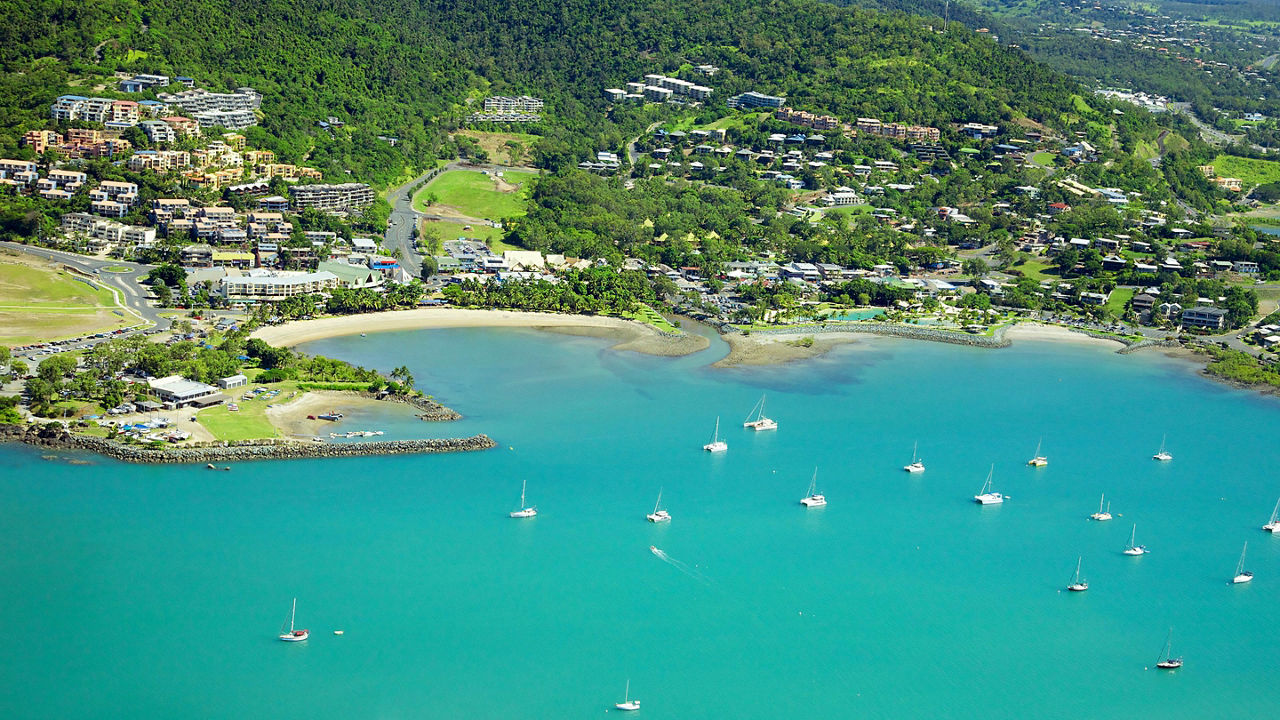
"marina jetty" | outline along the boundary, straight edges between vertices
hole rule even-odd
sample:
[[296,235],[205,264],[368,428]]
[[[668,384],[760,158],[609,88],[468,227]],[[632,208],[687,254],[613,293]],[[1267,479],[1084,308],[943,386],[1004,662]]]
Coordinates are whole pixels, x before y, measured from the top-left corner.
[[127,462],[140,463],[175,464],[282,459],[297,459],[460,452],[485,450],[497,447],[497,442],[482,434],[464,438],[431,439],[333,443],[305,442],[275,439],[208,443],[179,447],[157,447],[129,444],[113,440],[70,433],[64,429],[32,426],[9,425],[0,427],[0,441],[19,441],[39,447],[93,452]]

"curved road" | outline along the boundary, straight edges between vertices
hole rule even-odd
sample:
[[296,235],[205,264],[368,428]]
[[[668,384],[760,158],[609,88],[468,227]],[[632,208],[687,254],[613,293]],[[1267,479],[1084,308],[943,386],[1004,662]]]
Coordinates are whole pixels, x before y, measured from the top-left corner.
[[[139,284],[140,278],[151,270],[153,266],[119,260],[108,260],[45,248],[10,242],[0,242],[0,246],[28,254],[60,262],[96,279],[99,284],[115,292],[118,304],[140,317],[146,322],[158,328],[165,328],[169,324],[167,319],[160,317],[160,310],[152,306],[148,301],[149,290]],[[106,272],[107,267],[127,267],[129,272]]]

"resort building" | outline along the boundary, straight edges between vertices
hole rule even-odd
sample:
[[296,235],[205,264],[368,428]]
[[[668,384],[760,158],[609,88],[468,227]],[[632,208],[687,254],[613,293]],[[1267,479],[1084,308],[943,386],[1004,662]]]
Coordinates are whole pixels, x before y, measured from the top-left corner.
[[338,278],[333,272],[323,271],[304,273],[292,273],[257,270],[248,272],[238,277],[226,277],[221,280],[221,293],[229,300],[275,300],[305,294],[322,292],[338,286]]
[[310,207],[326,211],[353,210],[369,206],[374,200],[374,192],[367,183],[346,183],[342,184],[322,184],[293,186],[289,190],[295,210]]
[[169,408],[175,408],[187,406],[205,406],[215,404],[225,399],[214,386],[184,378],[178,375],[173,375],[162,378],[149,380],[148,384],[152,392]]
[[1188,327],[1218,330],[1225,328],[1227,310],[1220,308],[1197,306],[1183,311],[1181,318],[1182,327]]
[[776,108],[781,108],[785,105],[786,97],[771,96],[753,91],[749,91],[727,99],[727,105],[731,108],[754,108],[759,107]]

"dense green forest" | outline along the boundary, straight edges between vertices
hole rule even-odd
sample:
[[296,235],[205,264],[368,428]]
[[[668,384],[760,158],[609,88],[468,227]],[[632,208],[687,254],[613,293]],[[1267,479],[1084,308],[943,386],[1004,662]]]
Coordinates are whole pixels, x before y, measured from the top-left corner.
[[[11,111],[0,119],[0,151],[12,151],[19,131],[47,125],[48,102],[64,92],[90,93],[114,71],[188,75],[215,91],[249,84],[264,93],[262,129],[251,139],[289,161],[304,159],[331,175],[391,182],[405,166],[424,167],[437,157],[455,154],[447,135],[486,93],[531,94],[547,100],[547,119],[533,130],[543,136],[532,154],[545,168],[574,163],[598,149],[617,149],[653,119],[654,109],[627,107],[609,111],[601,91],[652,72],[676,73],[689,61],[720,65],[713,110],[731,95],[751,88],[788,96],[794,104],[839,114],[932,124],[969,120],[989,122],[1027,116],[1052,123],[1069,108],[1074,82],[958,24],[945,37],[932,28],[937,22],[900,13],[843,8],[810,0],[627,0],[606,4],[593,0],[453,3],[440,1],[354,0],[337,4],[320,0],[94,0],[84,3],[37,0],[9,4],[10,21],[0,28],[0,101]],[[316,123],[332,115],[348,124],[334,134],[319,129]],[[376,135],[395,135],[403,140],[394,150]]]

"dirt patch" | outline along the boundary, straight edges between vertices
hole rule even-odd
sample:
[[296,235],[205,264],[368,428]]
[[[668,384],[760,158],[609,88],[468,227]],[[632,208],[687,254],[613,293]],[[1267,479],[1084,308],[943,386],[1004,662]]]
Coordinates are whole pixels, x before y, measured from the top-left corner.
[[504,177],[499,177],[495,176],[494,178],[496,190],[503,193],[510,193],[518,191],[522,185],[508,182]]

